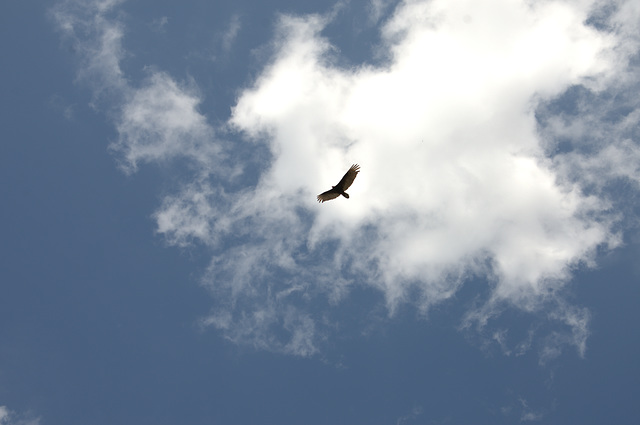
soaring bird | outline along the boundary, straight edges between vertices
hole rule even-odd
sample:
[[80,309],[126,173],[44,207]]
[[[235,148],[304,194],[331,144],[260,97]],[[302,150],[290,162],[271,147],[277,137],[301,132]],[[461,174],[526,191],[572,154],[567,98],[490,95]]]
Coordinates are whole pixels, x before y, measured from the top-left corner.
[[333,199],[341,195],[345,197],[345,198],[349,198],[349,196],[345,191],[351,186],[353,182],[360,170],[360,166],[354,163],[342,178],[338,184],[331,189],[317,196],[318,202],[322,203],[329,200]]

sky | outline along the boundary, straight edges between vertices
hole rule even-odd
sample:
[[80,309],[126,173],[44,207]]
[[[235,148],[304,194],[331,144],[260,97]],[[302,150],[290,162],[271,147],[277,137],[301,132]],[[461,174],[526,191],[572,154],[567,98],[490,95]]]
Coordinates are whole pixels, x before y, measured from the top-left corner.
[[[36,0],[1,4],[0,223],[0,425],[205,424],[636,424],[640,416],[640,314],[637,307],[640,296],[640,4],[635,0],[346,0],[338,2],[162,0]],[[350,166],[357,163],[362,169],[345,197],[319,204],[315,196],[335,185]]]

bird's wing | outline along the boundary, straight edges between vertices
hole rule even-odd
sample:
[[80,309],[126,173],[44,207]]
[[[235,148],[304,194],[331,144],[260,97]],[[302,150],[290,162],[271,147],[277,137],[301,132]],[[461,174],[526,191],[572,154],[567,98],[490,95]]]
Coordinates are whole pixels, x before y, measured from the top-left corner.
[[342,191],[346,191],[352,184],[360,170],[360,166],[357,164],[353,164],[336,186],[336,188],[340,188]]
[[341,194],[333,189],[331,189],[317,196],[317,200],[321,203],[329,200],[334,199],[340,195]]

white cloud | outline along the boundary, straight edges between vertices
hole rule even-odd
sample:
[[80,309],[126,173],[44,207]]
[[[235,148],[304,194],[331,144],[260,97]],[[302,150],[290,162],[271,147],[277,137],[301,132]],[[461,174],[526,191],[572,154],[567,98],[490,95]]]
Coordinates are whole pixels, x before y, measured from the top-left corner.
[[[549,148],[561,137],[575,139],[588,125],[581,114],[552,118],[544,109],[574,86],[599,98],[618,88],[615,76],[625,75],[627,87],[636,82],[628,71],[630,55],[638,50],[630,2],[619,4],[625,15],[602,15],[599,3],[588,1],[435,1],[403,1],[380,29],[388,60],[382,65],[345,69],[336,65],[337,50],[321,34],[331,15],[280,16],[272,46],[274,54],[252,85],[241,91],[228,126],[258,148],[266,148],[271,162],[233,154],[198,109],[200,98],[193,84],[179,84],[166,74],[155,70],[140,87],[133,87],[120,73],[122,27],[117,22],[92,17],[93,38],[85,44],[84,75],[92,76],[97,93],[103,90],[106,81],[123,92],[117,114],[118,141],[113,145],[132,172],[140,162],[161,162],[184,157],[193,165],[194,181],[167,197],[155,215],[159,231],[172,243],[183,245],[197,241],[209,247],[214,257],[203,281],[214,292],[214,312],[202,322],[220,329],[230,340],[299,355],[312,355],[336,325],[331,313],[357,284],[383,293],[390,315],[400,304],[413,303],[426,314],[431,306],[452,297],[462,285],[475,278],[488,283],[491,295],[465,317],[462,325],[482,327],[507,307],[545,316],[570,330],[550,333],[542,358],[549,358],[565,344],[573,344],[584,355],[588,314],[563,302],[560,292],[576,267],[593,266],[599,248],[617,246],[620,236],[611,229],[619,216],[611,211],[611,200],[601,192],[583,190],[603,157],[609,165],[598,174],[608,180],[618,175],[636,176],[637,141],[611,137],[600,149],[561,155]],[[358,162],[363,169],[349,192],[353,196],[317,206],[314,196],[336,182],[351,164]],[[625,126],[637,129],[638,104],[631,104]],[[613,105],[600,101],[599,109],[586,111],[604,117]],[[599,13],[599,28],[586,24],[595,12]],[[105,73],[92,71],[94,63],[105,63]],[[64,30],[74,18],[64,17],[58,21]],[[514,351],[529,350],[531,336]],[[234,148],[247,151],[247,144],[238,141]],[[246,184],[257,171],[258,184]],[[97,8],[96,17],[107,12]]]
[[40,425],[40,418],[34,417],[29,414],[25,415],[21,414],[11,411],[5,406],[0,406],[0,425]]
[[[523,2],[435,2],[405,2],[383,29],[391,56],[387,67],[344,70],[333,66],[330,43],[319,35],[324,21],[319,17],[283,17],[279,26],[281,45],[271,65],[239,99],[231,122],[252,137],[268,137],[276,159],[256,193],[275,191],[300,192],[308,196],[304,207],[311,208],[313,188],[322,188],[352,162],[359,162],[363,169],[350,201],[319,209],[307,240],[310,248],[337,240],[339,249],[331,260],[340,275],[345,256],[350,260],[349,268],[383,291],[391,311],[417,287],[422,296],[418,302],[423,309],[451,296],[463,281],[472,276],[485,276],[495,283],[489,306],[503,301],[533,311],[569,278],[572,267],[591,262],[597,246],[618,243],[602,214],[609,205],[597,198],[585,196],[572,184],[559,185],[551,162],[544,156],[536,129],[534,106],[573,85],[596,77],[611,67],[602,54],[613,42],[610,36],[585,25],[588,10],[571,3],[546,2],[534,8]],[[485,308],[477,320],[486,321],[494,312]],[[366,231],[376,235],[360,246]]]
[[162,162],[179,157],[186,157],[196,163],[203,162],[202,166],[211,166],[210,159],[221,152],[214,138],[213,131],[203,115],[198,112],[197,106],[201,100],[187,87],[180,86],[167,74],[155,70],[140,88],[128,89],[127,99],[123,104],[117,124],[119,139],[111,147],[124,156],[124,165],[127,169],[135,170],[139,162]]

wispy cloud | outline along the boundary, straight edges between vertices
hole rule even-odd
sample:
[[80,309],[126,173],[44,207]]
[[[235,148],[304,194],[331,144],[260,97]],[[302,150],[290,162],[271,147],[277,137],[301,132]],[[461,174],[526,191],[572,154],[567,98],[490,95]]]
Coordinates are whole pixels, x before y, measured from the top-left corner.
[[[215,129],[197,109],[202,97],[194,82],[178,82],[162,71],[152,71],[140,85],[129,82],[120,69],[123,28],[112,11],[117,2],[64,2],[55,10],[60,28],[75,39],[83,58],[80,76],[99,94],[109,90],[119,92],[114,120],[120,136],[113,146],[129,172],[142,163],[163,163],[180,158],[188,161],[194,178],[164,200],[156,215],[158,231],[174,244],[202,243],[214,256],[202,282],[214,293],[214,309],[202,324],[214,326],[231,340],[273,350],[302,355],[313,355],[336,327],[332,313],[356,286],[372,288],[383,294],[390,315],[403,303],[414,303],[425,315],[432,306],[452,297],[471,278],[489,285],[489,295],[463,318],[463,327],[483,329],[506,308],[515,308],[557,323],[561,329],[548,334],[542,358],[549,358],[564,345],[571,344],[583,355],[588,333],[588,313],[563,301],[561,292],[576,267],[593,266],[599,249],[618,246],[620,214],[612,210],[612,195],[602,190],[588,190],[598,159],[607,159],[599,179],[638,178],[633,160],[639,149],[635,138],[626,136],[638,130],[638,106],[629,95],[623,121],[608,118],[617,105],[606,99],[638,83],[631,58],[638,48],[632,2],[617,2],[619,14],[603,14],[598,2],[452,1],[404,1],[379,28],[388,60],[382,65],[345,69],[337,66],[337,51],[321,33],[333,15],[280,16],[272,45],[274,54],[253,82],[241,91],[228,124]],[[347,201],[316,205],[315,196],[356,161],[363,167]],[[577,86],[596,105],[579,104],[572,114],[552,114],[554,105]],[[587,150],[578,138],[591,131],[592,115],[613,130]],[[577,148],[570,151],[554,148],[561,138]],[[528,350],[532,343],[527,339],[515,351]],[[220,133],[236,139],[233,143],[221,139]]]
[[112,145],[112,149],[122,155],[125,169],[135,170],[139,162],[162,162],[181,157],[186,157],[200,167],[211,167],[210,159],[221,153],[215,138],[213,130],[204,117],[197,109],[200,100],[197,94],[188,87],[179,84],[166,74],[158,71],[152,71],[140,87],[128,88],[126,101],[122,104],[117,124],[119,140]]
[[198,110],[200,99],[195,84],[188,81],[181,84],[165,73],[154,69],[148,69],[144,80],[138,84],[132,84],[123,73],[120,66],[125,54],[122,44],[125,30],[114,8],[124,0],[99,0],[89,1],[65,0],[52,9],[52,14],[64,36],[74,47],[80,59],[79,81],[91,87],[94,93],[94,106],[105,109],[116,125],[120,137],[109,147],[118,155],[123,171],[134,172],[140,162],[157,162],[164,163],[175,158],[187,158],[201,168],[213,168],[214,158],[222,154],[219,140],[215,138],[213,129]]
[[210,49],[199,50],[195,50],[190,53],[190,56],[203,57],[209,60],[220,61],[224,63],[228,61],[234,52],[234,46],[243,27],[241,15],[236,13],[231,15],[224,26],[215,32]]
[[369,0],[368,5],[369,21],[371,25],[377,25],[395,1],[393,0]]
[[544,413],[540,411],[536,411],[530,408],[528,402],[524,399],[520,398],[519,401],[521,405],[522,411],[521,413],[520,422],[524,422],[539,421],[543,419]]
[[166,31],[166,27],[169,21],[168,17],[164,16],[160,17],[152,20],[150,24],[149,23],[149,28],[153,31],[158,33],[162,33]]
[[0,406],[0,425],[40,425],[40,418],[34,417],[30,414],[20,414],[16,412],[10,410],[5,406]]
[[233,14],[229,22],[228,26],[222,37],[222,47],[225,52],[228,52],[232,47],[234,42],[237,37],[242,25],[241,24],[241,20],[239,15]]
[[59,95],[54,95],[50,97],[48,104],[51,109],[56,111],[60,113],[64,118],[70,121],[74,120],[75,117],[74,106],[70,104],[66,99]]
[[419,406],[415,406],[411,411],[411,412],[403,416],[399,417],[396,421],[395,425],[402,425],[406,423],[414,420],[423,414],[424,412],[423,408]]
[[505,417],[512,417],[519,414],[518,420],[521,422],[534,422],[541,421],[549,411],[551,409],[534,409],[530,407],[529,401],[522,397],[517,397],[509,406],[505,406],[500,409],[502,413]]
[[[107,99],[114,101],[121,101],[116,97],[120,95],[126,85],[126,80],[119,65],[124,53],[121,42],[124,35],[124,29],[120,22],[110,18],[109,13],[124,0],[99,0],[89,1],[67,0],[57,4],[52,10],[53,17],[66,40],[71,43],[71,47],[77,54],[80,61],[78,76],[79,80],[91,85],[94,95],[94,101],[103,101]],[[114,94],[117,99],[110,99]]]

